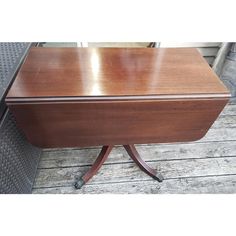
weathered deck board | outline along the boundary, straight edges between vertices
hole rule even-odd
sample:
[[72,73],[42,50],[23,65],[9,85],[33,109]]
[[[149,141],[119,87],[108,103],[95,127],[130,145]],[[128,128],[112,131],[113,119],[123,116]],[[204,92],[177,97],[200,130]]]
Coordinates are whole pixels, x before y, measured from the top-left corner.
[[202,142],[213,141],[211,142],[218,141],[229,141],[236,140],[236,128],[232,128],[228,127],[226,128],[210,129],[206,135],[201,139],[197,141],[195,142],[197,143]]
[[195,193],[236,193],[236,174],[231,176],[227,176],[209,177],[185,178],[181,179],[170,179],[160,183],[156,181],[150,180],[146,181],[126,182],[121,183],[97,184],[88,184],[84,186],[81,190],[75,190],[72,186],[34,189],[33,193],[40,194],[46,193],[50,194],[55,193],[68,193],[72,194],[79,193],[95,193],[99,194],[106,193],[130,193],[128,194],[137,193],[151,193],[155,194],[168,193],[180,193],[184,194]]
[[57,149],[49,149],[45,150],[40,163],[37,176],[34,187],[33,193],[236,193],[236,104],[231,104],[226,106],[220,116],[206,135],[200,140],[195,142],[172,144],[156,144],[136,145],[141,156],[152,166],[161,171],[165,178],[161,184],[153,180],[142,172],[139,169],[129,158],[123,147],[117,147],[113,150],[105,164],[94,178],[80,190],[75,190],[73,187],[75,176],[79,176],[86,172],[95,159],[99,152],[100,147],[89,148]]
[[218,117],[220,118],[216,120],[213,125],[212,128],[236,128],[236,115],[232,115],[230,116],[224,116]]
[[220,115],[220,116],[227,115],[236,115],[236,104],[228,104],[223,110]]
[[[216,142],[196,143],[174,144],[165,144],[145,146],[143,145],[136,145],[137,149],[144,160],[149,161],[165,160],[184,159],[202,158],[209,157],[236,156],[236,141],[232,141],[230,142]],[[90,165],[93,163],[99,152],[101,148],[89,148],[87,149],[78,149],[66,150],[51,152],[44,152],[40,162],[39,169],[46,168],[52,168],[59,167],[57,168]],[[132,162],[127,153],[123,147],[117,147],[113,149],[106,162],[107,164],[115,163]]]
[[[148,163],[162,173],[165,179],[176,178],[187,178],[201,176],[223,175],[236,174],[236,157],[229,157],[225,158],[212,158],[196,159],[182,160],[160,161]],[[90,183],[109,183],[131,181],[141,181],[151,179],[144,172],[140,171],[138,167],[133,163],[120,163],[122,164],[104,165],[102,167],[96,176],[94,176]],[[73,185],[75,175],[76,176],[80,176],[86,172],[89,167],[85,166],[80,167],[74,167],[45,169],[39,172],[36,180],[35,187],[45,187],[64,186],[69,184]]]

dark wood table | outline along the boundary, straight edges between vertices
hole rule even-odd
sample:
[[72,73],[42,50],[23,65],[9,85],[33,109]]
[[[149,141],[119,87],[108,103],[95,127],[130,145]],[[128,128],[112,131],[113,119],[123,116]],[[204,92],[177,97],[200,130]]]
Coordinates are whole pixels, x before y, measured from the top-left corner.
[[132,48],[32,48],[18,74],[6,98],[7,104],[14,115],[18,125],[24,132],[29,141],[33,144],[43,148],[87,146],[103,145],[103,147],[97,159],[89,171],[75,183],[75,188],[80,188],[97,172],[108,156],[114,145],[123,145],[130,156],[142,170],[158,181],[163,181],[163,176],[147,165],[141,158],[133,144],[195,141],[203,137],[229,100],[229,93],[217,76],[196,49],[188,48],[176,49]]

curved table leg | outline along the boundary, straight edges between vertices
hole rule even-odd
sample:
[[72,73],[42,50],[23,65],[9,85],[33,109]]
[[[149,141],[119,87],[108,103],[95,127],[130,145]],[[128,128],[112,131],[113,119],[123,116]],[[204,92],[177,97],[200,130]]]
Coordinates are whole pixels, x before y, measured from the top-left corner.
[[129,155],[133,160],[139,167],[139,168],[150,176],[154,179],[160,182],[162,182],[164,178],[163,177],[160,173],[157,173],[157,171],[149,166],[147,164],[140,156],[135,147],[133,144],[129,144],[131,145],[123,145]]
[[101,151],[99,155],[94,163],[90,169],[77,181],[76,181],[74,185],[76,189],[79,189],[93,177],[98,171],[107,158],[113,147],[114,146],[108,145],[110,146],[103,146]]

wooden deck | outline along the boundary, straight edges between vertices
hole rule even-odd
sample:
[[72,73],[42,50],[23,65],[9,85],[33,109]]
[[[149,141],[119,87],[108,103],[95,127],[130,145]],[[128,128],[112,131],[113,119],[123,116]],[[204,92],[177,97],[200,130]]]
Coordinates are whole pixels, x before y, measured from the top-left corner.
[[113,150],[108,159],[94,178],[80,190],[74,190],[73,183],[76,176],[81,176],[89,167],[98,155],[100,148],[83,148],[69,149],[45,150],[42,155],[35,183],[33,189],[33,193],[236,193],[236,104],[228,104],[217,120],[204,138],[196,142],[173,144],[136,145],[140,154],[150,165],[162,173],[165,179],[162,183],[157,182],[145,174],[136,166],[122,147],[117,147]]

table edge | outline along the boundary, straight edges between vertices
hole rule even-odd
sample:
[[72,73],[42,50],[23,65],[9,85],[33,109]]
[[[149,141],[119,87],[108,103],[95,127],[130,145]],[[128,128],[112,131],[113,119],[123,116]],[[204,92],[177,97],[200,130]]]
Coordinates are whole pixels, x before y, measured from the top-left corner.
[[179,100],[206,99],[228,99],[231,97],[230,93],[221,93],[219,94],[200,94],[178,95],[157,95],[135,96],[92,96],[70,97],[29,97],[31,98],[23,97],[25,98],[19,97],[7,97],[5,100],[7,104],[28,103],[36,103],[40,102],[44,103],[51,102],[86,102],[107,101],[123,101],[144,100]]

